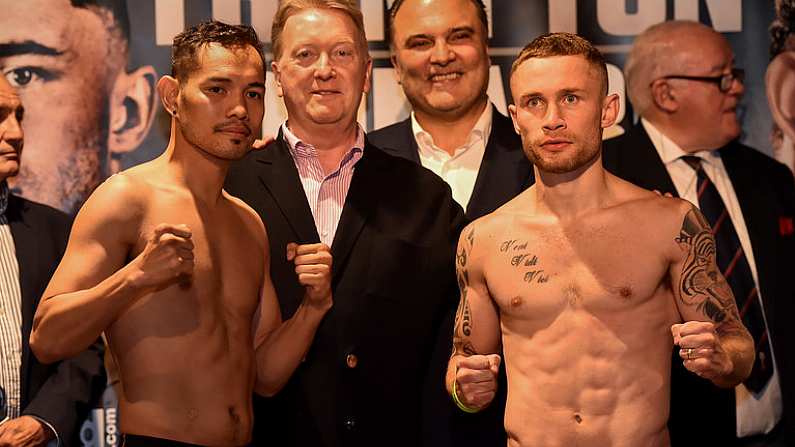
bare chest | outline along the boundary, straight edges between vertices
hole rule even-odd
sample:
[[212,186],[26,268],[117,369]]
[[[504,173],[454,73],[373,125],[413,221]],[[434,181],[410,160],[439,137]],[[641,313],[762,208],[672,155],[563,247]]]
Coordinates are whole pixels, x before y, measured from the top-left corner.
[[490,294],[497,303],[503,317],[535,321],[551,320],[567,310],[581,310],[591,314],[617,315],[648,307],[651,300],[667,288],[668,272],[664,257],[649,244],[631,234],[597,230],[576,234],[556,232],[505,234],[492,249],[493,254],[485,264],[485,275]]

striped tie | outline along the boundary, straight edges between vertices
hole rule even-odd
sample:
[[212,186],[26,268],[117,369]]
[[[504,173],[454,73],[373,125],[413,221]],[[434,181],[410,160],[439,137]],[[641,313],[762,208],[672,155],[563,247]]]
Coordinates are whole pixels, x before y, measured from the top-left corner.
[[726,207],[717,190],[702,168],[701,159],[695,156],[685,156],[681,158],[697,172],[697,188],[698,206],[710,224],[715,238],[717,254],[717,264],[733,291],[742,320],[754,340],[756,348],[756,357],[751,374],[744,383],[748,389],[757,393],[768,383],[773,371],[771,351],[758,292],[749,265]]

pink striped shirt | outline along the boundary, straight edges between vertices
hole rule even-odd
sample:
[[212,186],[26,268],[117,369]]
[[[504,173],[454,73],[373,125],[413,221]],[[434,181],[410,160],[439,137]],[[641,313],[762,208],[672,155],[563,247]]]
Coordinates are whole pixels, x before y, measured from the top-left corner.
[[322,167],[315,147],[300,140],[294,135],[284,122],[282,126],[282,131],[295,164],[321,241],[331,247],[350,185],[356,163],[360,160],[363,154],[364,142],[364,131],[359,127],[355,144],[342,158],[338,167],[332,172],[325,174]]

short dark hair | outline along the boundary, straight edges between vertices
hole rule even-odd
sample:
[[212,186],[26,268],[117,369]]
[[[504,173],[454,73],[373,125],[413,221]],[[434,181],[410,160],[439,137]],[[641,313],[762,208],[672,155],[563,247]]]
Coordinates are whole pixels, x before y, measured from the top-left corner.
[[112,18],[114,27],[117,28],[125,43],[129,43],[130,35],[130,24],[126,0],[71,0],[71,5],[76,8],[85,8],[83,9],[97,8],[109,12]]
[[511,77],[521,64],[532,58],[544,58],[558,56],[582,56],[592,65],[598,69],[604,82],[604,93],[607,94],[608,78],[606,64],[604,57],[598,49],[590,42],[584,38],[575,34],[569,33],[547,33],[536,38],[523,48],[512,65],[511,72]]
[[[399,10],[405,1],[406,0],[396,0],[393,4],[389,11],[388,25],[390,46],[394,45],[394,21]],[[469,0],[476,8],[479,19],[482,25],[486,36],[488,36],[488,15],[483,0]]]
[[262,60],[263,68],[265,70],[265,58],[262,45],[253,27],[242,25],[231,25],[218,21],[205,21],[184,31],[176,36],[173,41],[171,61],[171,74],[176,78],[183,79],[198,67],[197,54],[200,48],[211,43],[217,43],[226,48],[241,48],[249,45],[256,50]]

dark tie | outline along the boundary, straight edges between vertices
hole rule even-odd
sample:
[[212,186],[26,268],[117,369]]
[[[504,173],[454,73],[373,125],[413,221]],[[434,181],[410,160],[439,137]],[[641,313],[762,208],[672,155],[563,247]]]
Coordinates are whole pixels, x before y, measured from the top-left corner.
[[773,371],[772,357],[760,301],[751,270],[726,207],[716,188],[704,171],[699,157],[693,156],[681,157],[697,172],[697,188],[698,206],[710,224],[715,238],[718,266],[732,289],[743,323],[749,331],[754,340],[756,348],[756,357],[751,374],[744,383],[747,388],[757,393],[768,383]]

